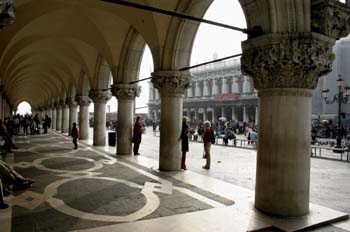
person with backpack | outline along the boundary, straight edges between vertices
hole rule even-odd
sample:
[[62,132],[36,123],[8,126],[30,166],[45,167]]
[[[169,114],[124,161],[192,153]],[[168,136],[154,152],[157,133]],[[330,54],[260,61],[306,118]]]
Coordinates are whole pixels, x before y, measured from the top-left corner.
[[203,138],[204,148],[205,153],[206,163],[203,167],[205,169],[210,169],[211,160],[210,153],[211,143],[215,144],[215,135],[213,129],[211,129],[211,124],[209,121],[205,121],[204,124],[204,134]]
[[73,141],[72,141],[75,147],[74,148],[74,149],[78,149],[78,146],[77,141],[80,137],[79,129],[76,127],[76,123],[73,123],[72,132],[71,130],[71,135],[73,139]]

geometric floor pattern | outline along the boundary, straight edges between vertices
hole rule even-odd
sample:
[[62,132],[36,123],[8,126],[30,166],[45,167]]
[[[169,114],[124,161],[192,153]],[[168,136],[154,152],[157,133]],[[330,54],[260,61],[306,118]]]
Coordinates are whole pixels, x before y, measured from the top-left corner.
[[36,179],[36,183],[27,191],[21,192],[6,200],[12,207],[12,231],[64,231],[79,230],[115,224],[182,214],[192,212],[230,206],[235,203],[232,201],[167,176],[163,176],[157,172],[153,172],[130,162],[117,159],[101,152],[94,151],[86,146],[80,146],[78,150],[73,150],[72,141],[52,133],[44,135],[39,135],[31,137],[16,137],[16,144],[21,148],[16,150],[13,167],[24,176]]

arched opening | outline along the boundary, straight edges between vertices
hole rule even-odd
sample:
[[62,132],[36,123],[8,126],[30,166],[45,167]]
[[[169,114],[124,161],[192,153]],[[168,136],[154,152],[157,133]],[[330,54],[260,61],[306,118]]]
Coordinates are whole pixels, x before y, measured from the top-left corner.
[[[153,95],[155,95],[153,88],[150,88],[150,82],[148,79],[147,81],[143,81],[139,82],[139,86],[141,86],[141,91],[140,96],[136,98],[135,110],[135,114],[142,115],[145,120],[153,118],[152,117],[152,110],[150,107],[150,100],[153,99]],[[146,45],[142,56],[140,68],[138,78],[139,80],[145,78],[150,77],[153,70],[154,65],[152,55],[149,47]]]
[[[192,88],[188,89],[185,95],[184,106],[184,114],[190,118],[190,124],[198,130],[206,119],[211,122],[218,134],[223,132],[226,126],[233,130],[239,125],[245,123],[249,125],[255,126],[257,117],[255,109],[258,104],[258,99],[252,85],[253,82],[246,77],[242,76],[240,68],[240,57],[235,58],[209,64],[195,68],[190,70],[193,76],[192,83]],[[241,32],[202,23],[199,27],[193,44],[191,58],[191,65],[195,65],[242,53],[241,46],[241,42],[247,39],[247,35]],[[213,1],[204,16],[205,19],[214,21],[242,28],[247,28],[246,19],[239,1],[221,0],[223,1]],[[245,113],[250,115],[244,115],[243,108],[250,108]],[[253,100],[246,97],[251,95],[254,96]]]
[[32,113],[32,108],[31,106],[28,102],[24,101],[20,103],[17,108],[16,115],[18,114],[23,116],[26,115],[31,115]]

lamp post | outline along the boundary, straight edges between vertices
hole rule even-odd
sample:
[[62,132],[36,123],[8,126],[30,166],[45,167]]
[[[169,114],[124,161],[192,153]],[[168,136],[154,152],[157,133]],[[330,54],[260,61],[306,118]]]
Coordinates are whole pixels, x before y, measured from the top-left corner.
[[323,92],[323,97],[326,104],[332,104],[336,102],[338,103],[338,126],[337,131],[336,146],[334,147],[339,148],[341,148],[341,106],[342,104],[346,104],[350,95],[350,87],[346,85],[343,91],[343,80],[341,77],[341,75],[340,74],[338,79],[337,80],[338,92],[339,93],[334,95],[333,100],[327,100],[329,91],[329,89],[323,89],[322,94]]

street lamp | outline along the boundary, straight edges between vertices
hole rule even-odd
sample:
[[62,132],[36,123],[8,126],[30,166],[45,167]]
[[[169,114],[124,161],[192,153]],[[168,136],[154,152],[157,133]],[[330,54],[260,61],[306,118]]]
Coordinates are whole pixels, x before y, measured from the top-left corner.
[[323,95],[324,100],[326,104],[332,104],[336,102],[338,103],[338,126],[337,131],[336,146],[334,147],[339,148],[341,148],[341,103],[346,104],[350,95],[350,87],[346,85],[343,91],[343,80],[341,77],[341,75],[340,74],[338,79],[337,80],[338,92],[339,93],[334,95],[333,100],[327,100],[329,91],[329,89],[323,89],[322,93]]

